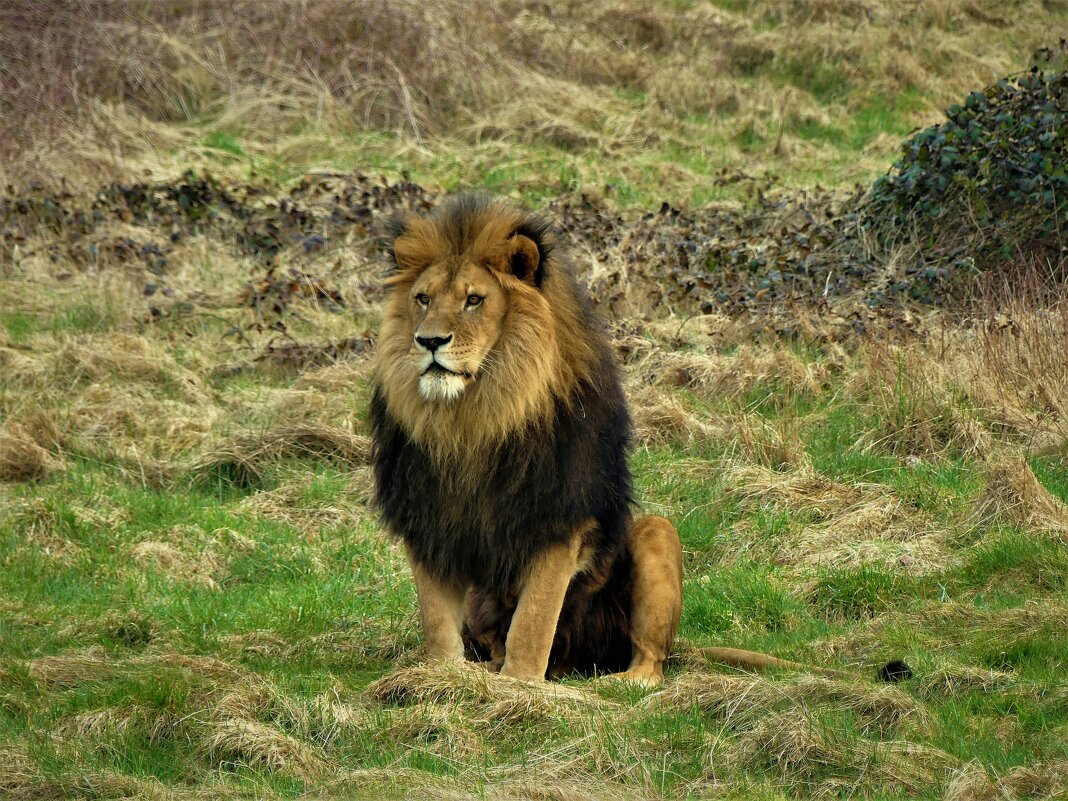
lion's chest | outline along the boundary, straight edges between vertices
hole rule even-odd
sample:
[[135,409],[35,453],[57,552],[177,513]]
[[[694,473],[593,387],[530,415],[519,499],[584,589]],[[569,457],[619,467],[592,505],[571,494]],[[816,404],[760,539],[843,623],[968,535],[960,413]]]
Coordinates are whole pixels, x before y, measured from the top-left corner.
[[626,431],[625,410],[621,425],[600,424],[589,414],[579,421],[562,414],[551,431],[511,439],[475,461],[434,461],[389,415],[380,397],[372,401],[372,423],[375,435],[374,463],[378,504],[391,531],[403,541],[418,560],[434,574],[470,584],[500,587],[514,586],[533,557],[550,544],[566,541],[580,525],[596,520],[600,536],[612,541],[621,536],[619,523],[629,512],[630,478],[625,459]]

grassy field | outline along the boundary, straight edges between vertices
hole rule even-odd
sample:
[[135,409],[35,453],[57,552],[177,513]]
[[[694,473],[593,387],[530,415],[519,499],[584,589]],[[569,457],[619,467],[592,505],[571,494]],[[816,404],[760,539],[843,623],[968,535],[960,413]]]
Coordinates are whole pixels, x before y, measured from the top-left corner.
[[[1028,285],[965,309],[871,309],[856,298],[808,298],[742,314],[650,302],[660,277],[646,269],[640,238],[596,244],[601,227],[583,228],[583,204],[634,229],[666,199],[695,215],[755,206],[763,195],[846,189],[886,171],[904,134],[968,92],[1020,68],[1068,21],[1068,5],[1057,2],[701,2],[544,4],[482,1],[425,12],[421,3],[203,4],[11,4],[0,10],[0,177],[10,185],[0,200],[0,798],[429,798],[433,799],[936,798],[952,801],[1068,799],[1068,302]],[[527,688],[474,669],[422,665],[411,574],[371,510],[366,409],[381,295],[378,223],[398,208],[422,208],[457,185],[477,185],[536,204],[565,195],[574,227],[565,234],[610,320],[638,431],[633,463],[643,508],[676,521],[685,547],[685,611],[665,687],[649,692],[581,678]],[[700,647],[740,646],[857,672],[856,681],[799,673],[741,674],[703,663]],[[879,665],[905,658],[916,677],[892,687],[874,680]]]

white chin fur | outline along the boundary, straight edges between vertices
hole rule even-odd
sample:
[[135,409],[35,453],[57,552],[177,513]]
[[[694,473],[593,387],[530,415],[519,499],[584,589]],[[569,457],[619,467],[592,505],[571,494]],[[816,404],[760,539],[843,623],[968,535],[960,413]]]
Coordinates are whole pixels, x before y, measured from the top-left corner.
[[419,391],[424,398],[430,401],[444,400],[449,401],[453,400],[462,394],[466,386],[465,380],[462,376],[445,372],[431,372],[422,375],[419,381]]

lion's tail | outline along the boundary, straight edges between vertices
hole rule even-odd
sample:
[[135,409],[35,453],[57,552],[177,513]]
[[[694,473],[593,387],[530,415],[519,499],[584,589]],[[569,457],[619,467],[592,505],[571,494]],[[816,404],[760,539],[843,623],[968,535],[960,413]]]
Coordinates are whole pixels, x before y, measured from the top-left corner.
[[[803,671],[840,679],[854,679],[859,678],[858,674],[825,667],[805,664],[782,659],[762,653],[740,649],[720,647],[701,648],[702,655],[709,661],[734,667],[756,671],[772,668],[782,668]],[[893,660],[879,670],[879,679],[888,682],[897,682],[912,677],[912,671],[907,664],[899,660]]]

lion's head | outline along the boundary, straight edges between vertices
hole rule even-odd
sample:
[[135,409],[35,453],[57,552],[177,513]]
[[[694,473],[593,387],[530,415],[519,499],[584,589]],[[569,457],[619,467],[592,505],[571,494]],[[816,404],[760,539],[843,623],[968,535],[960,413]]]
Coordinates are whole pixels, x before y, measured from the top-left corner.
[[551,413],[555,398],[566,399],[575,382],[584,376],[590,358],[588,334],[580,329],[590,315],[579,299],[573,278],[554,260],[548,224],[539,217],[507,204],[481,196],[463,195],[451,199],[429,217],[411,215],[398,219],[391,229],[394,271],[388,281],[389,295],[380,335],[377,377],[391,412],[413,438],[433,450],[464,451],[495,440],[520,427],[539,423]]

